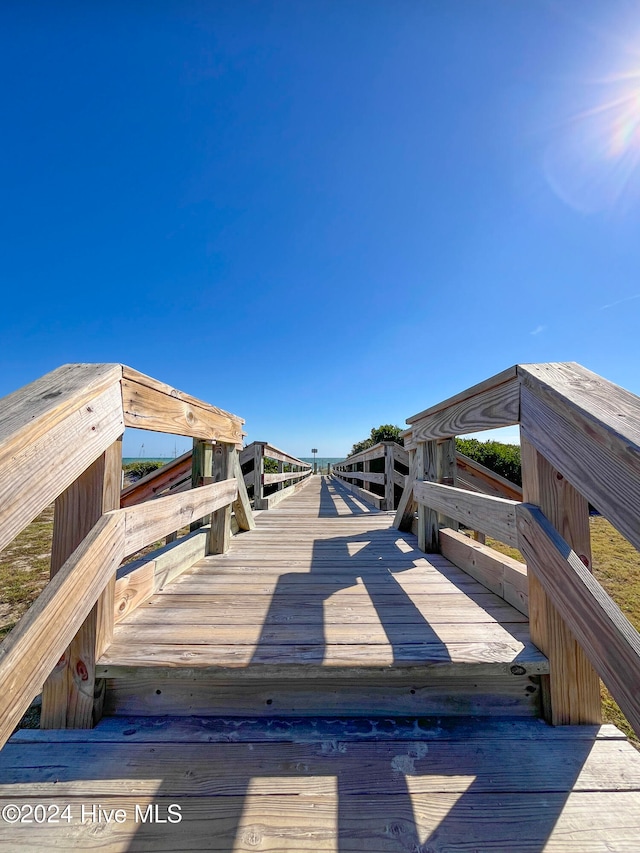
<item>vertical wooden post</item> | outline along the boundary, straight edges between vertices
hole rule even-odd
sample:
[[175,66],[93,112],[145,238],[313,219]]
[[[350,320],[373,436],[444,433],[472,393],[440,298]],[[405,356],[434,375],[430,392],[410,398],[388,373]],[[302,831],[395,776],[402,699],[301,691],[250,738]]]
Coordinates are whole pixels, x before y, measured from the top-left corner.
[[[457,482],[457,469],[456,446],[455,438],[443,439],[437,443],[437,481],[445,485],[456,486]],[[459,530],[459,525],[458,521],[444,514],[440,513],[438,517],[440,527],[446,527],[455,530]]]
[[238,496],[236,500],[232,505],[232,509],[235,514],[239,529],[247,531],[255,528],[255,524],[245,483],[241,468],[238,451],[234,446],[230,454],[230,464],[229,477],[236,477],[238,488]]
[[263,497],[264,453],[264,444],[257,441],[254,445],[254,506],[255,510],[263,508]]
[[[213,446],[211,441],[199,439],[193,439],[192,462],[192,489],[201,486],[205,477],[208,478],[212,476],[212,468]],[[203,518],[195,521],[190,524],[190,530],[194,531],[209,523],[211,517],[207,516]]]
[[[371,469],[371,464],[370,460],[363,461],[363,473],[369,473]],[[370,491],[371,482],[365,479],[363,482],[362,486],[364,490]]]
[[[439,552],[439,537],[438,516],[437,511],[418,503],[418,547],[428,553]],[[426,480],[432,482],[437,481],[437,449],[435,440],[417,443],[415,460],[416,468],[416,480]]]
[[413,487],[416,477],[416,462],[415,464],[416,451],[412,449],[408,451],[409,461],[409,472],[405,481],[405,486],[397,508],[394,520],[394,527],[399,530],[404,531],[411,531],[416,510],[416,504],[413,497]]
[[[90,728],[101,718],[104,695],[104,680],[95,678],[95,661],[112,642],[113,632],[115,575],[109,582],[78,633],[45,683],[43,690],[41,728]],[[55,502],[54,523],[50,573],[52,578],[90,531],[103,513],[119,508],[122,464],[122,442],[120,438],[102,454]]]
[[[601,722],[600,684],[598,676],[572,634],[551,603],[537,578],[535,565],[528,565],[530,631],[532,640],[550,660],[550,676],[542,678],[543,712],[547,720],[555,725],[576,724],[597,724]],[[592,565],[590,539],[588,502],[551,464],[523,435],[521,441],[523,496],[525,502],[536,504],[591,571]]]
[[384,442],[384,449],[385,453],[384,460],[384,469],[385,477],[384,486],[385,490],[384,507],[388,512],[394,510],[395,498],[394,467],[394,458],[393,451],[395,442]]
[[[277,473],[284,473],[284,463],[280,460],[276,460],[277,468]],[[277,491],[281,491],[284,487],[284,481],[277,482]]]
[[[215,511],[211,516],[211,523],[208,542],[208,554],[221,554],[226,552],[229,546],[231,533],[231,504],[230,504]],[[213,466],[212,476],[215,483],[231,478],[232,453],[236,450],[233,445],[218,442],[213,449]]]

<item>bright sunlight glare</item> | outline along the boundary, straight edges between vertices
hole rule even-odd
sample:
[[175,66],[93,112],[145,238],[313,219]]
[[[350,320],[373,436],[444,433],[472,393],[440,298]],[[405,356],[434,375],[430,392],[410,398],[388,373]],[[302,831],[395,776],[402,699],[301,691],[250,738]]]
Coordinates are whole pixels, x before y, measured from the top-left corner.
[[545,175],[551,187],[564,202],[582,213],[611,212],[616,210],[624,213],[640,201],[640,84],[640,69],[600,80],[594,93],[594,106],[575,115],[560,129],[548,148],[545,157]]

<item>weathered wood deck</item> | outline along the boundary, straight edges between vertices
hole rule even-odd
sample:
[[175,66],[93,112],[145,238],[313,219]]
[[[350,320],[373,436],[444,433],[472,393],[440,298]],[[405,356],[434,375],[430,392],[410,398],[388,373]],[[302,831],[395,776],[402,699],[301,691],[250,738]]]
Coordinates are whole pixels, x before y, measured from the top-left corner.
[[[112,644],[98,663],[97,674],[108,679],[106,715],[94,730],[19,731],[0,753],[0,808],[14,803],[32,823],[0,822],[0,850],[387,851],[529,851],[637,851],[640,844],[640,757],[613,726],[548,726],[538,719],[539,676],[549,671],[547,661],[530,642],[526,617],[440,556],[417,551],[415,537],[391,529],[392,516],[371,509],[334,481],[314,477],[299,493],[268,512],[258,513],[256,529],[235,537],[227,553],[205,558],[116,625]],[[27,808],[40,803],[46,810],[30,813]]]
[[[548,662],[530,642],[526,617],[440,555],[426,555],[417,549],[415,537],[391,528],[393,517],[357,500],[338,482],[316,476],[302,491],[267,513],[257,514],[255,531],[236,537],[226,554],[206,557],[118,624],[112,645],[97,663],[97,675],[110,679],[106,713],[202,714],[207,713],[273,714],[279,712],[309,714],[431,713],[536,715],[539,674],[548,672]],[[190,684],[190,700],[185,702],[185,684]]]

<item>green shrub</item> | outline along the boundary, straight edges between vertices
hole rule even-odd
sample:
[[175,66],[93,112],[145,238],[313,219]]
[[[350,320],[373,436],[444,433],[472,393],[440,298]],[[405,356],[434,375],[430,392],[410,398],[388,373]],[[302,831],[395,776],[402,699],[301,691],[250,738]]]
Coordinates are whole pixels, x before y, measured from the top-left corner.
[[354,444],[349,455],[353,455],[369,448],[382,441],[394,441],[400,445],[404,445],[404,439],[401,434],[403,432],[402,428],[391,424],[387,424],[371,429],[370,437]]
[[503,477],[518,485],[522,485],[520,446],[508,444],[490,440],[482,442],[477,439],[457,438],[456,442],[457,450]]

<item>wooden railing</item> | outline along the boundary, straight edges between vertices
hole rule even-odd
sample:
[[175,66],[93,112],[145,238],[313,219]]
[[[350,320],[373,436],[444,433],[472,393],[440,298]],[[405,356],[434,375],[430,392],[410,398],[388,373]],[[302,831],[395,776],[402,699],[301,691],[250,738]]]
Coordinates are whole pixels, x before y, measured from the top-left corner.
[[[0,414],[0,550],[55,499],[50,582],[0,647],[0,747],[43,684],[42,727],[90,727],[101,714],[102,686],[95,676],[95,662],[112,640],[118,568],[129,555],[208,515],[207,552],[222,553],[229,545],[231,510],[246,528],[253,523],[238,459],[242,443],[242,419],[119,364],[66,365],[3,399]],[[151,488],[152,477],[126,492],[120,507],[121,437],[126,425],[196,438],[194,458],[211,457],[210,473],[199,479],[192,474],[193,488],[181,492],[180,478],[184,479],[183,460],[176,460],[162,490],[164,496],[140,503],[145,488]]]
[[[349,457],[333,466],[332,473],[361,498],[380,509],[387,510],[397,509],[401,501],[402,491],[406,486],[410,464],[410,455],[406,448],[395,442],[384,441]],[[455,452],[455,464],[451,466],[451,476],[456,476],[456,484],[466,490],[514,500],[522,500],[522,491],[520,487],[459,452]],[[407,512],[415,513],[415,503]],[[403,506],[402,515],[408,509]],[[448,484],[454,485],[452,478]]]
[[[396,504],[395,495],[396,486],[401,490],[404,488],[408,469],[408,452],[394,441],[383,441],[342,461],[333,465],[332,474],[358,496],[382,510],[393,510]],[[375,493],[371,488],[376,488]]]
[[[253,442],[241,451],[239,458],[243,473],[244,482],[254,502],[254,509],[269,509],[294,492],[312,473],[311,465],[266,442]],[[265,460],[271,460],[276,471],[265,472]]]
[[[574,363],[517,366],[408,419],[404,450],[409,470],[394,521],[399,528],[416,523],[420,548],[457,554],[457,560],[530,615],[531,638],[549,658],[551,673],[543,688],[545,714],[556,724],[600,721],[599,677],[603,680],[635,729],[640,733],[640,637],[590,572],[589,503],[595,506],[636,548],[640,547],[640,399]],[[4,547],[52,501],[56,500],[50,583],[0,647],[0,746],[44,683],[42,725],[52,727],[88,727],[101,715],[102,684],[95,678],[95,662],[111,641],[116,609],[117,571],[124,559],[157,540],[210,515],[209,527],[195,532],[212,554],[228,548],[232,510],[240,526],[251,527],[252,516],[238,452],[242,447],[242,420],[119,364],[64,366],[3,400],[0,412],[0,549]],[[459,487],[455,435],[520,423],[524,503],[515,495],[473,493]],[[158,479],[137,484],[139,498],[145,488],[160,496],[138,504],[129,491],[120,507],[121,436],[126,425],[194,437],[190,489],[186,490],[184,460],[178,460],[160,489]],[[270,501],[262,486],[309,476],[310,466],[262,442],[252,445],[254,468],[249,476],[259,501]],[[458,522],[518,546],[528,565],[528,586],[523,588],[524,569],[454,531]],[[334,475],[366,484],[374,481],[363,459],[352,458],[334,467]],[[264,456],[299,468],[264,476]],[[389,473],[387,460],[403,457],[383,449],[385,481],[400,485],[395,467]]]
[[[405,528],[413,522],[413,505],[418,507],[417,533],[420,547],[427,551],[456,552],[459,566],[478,569],[478,556],[500,566],[500,578],[493,565],[485,572],[503,585],[521,584],[523,573],[492,551],[449,530],[448,518],[519,547],[528,567],[527,601],[521,601],[521,609],[528,608],[532,639],[550,659],[550,675],[543,686],[545,715],[554,723],[594,723],[600,721],[599,675],[640,735],[640,636],[591,573],[589,503],[596,507],[636,548],[640,548],[640,398],[573,363],[518,365],[408,419],[405,443],[412,467],[395,519],[396,527]],[[453,443],[457,434],[481,431],[520,423],[524,501],[470,493],[456,487]]]

